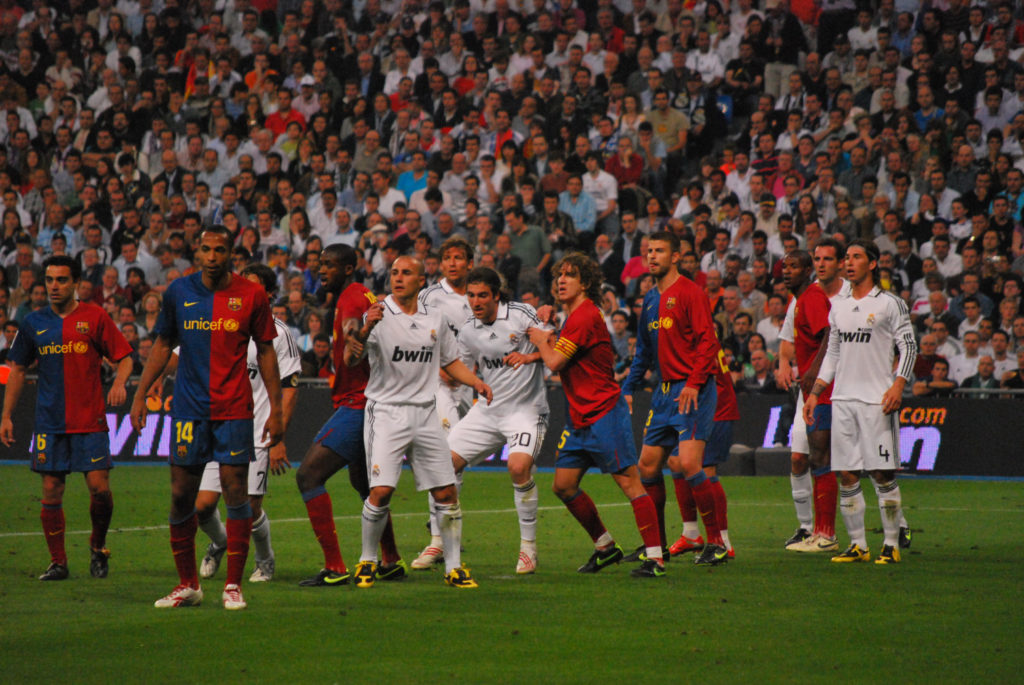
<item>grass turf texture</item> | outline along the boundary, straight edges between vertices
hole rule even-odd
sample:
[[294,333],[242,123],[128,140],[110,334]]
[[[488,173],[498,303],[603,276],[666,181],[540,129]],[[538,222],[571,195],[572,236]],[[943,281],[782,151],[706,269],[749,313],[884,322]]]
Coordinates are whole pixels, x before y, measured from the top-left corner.
[[[444,587],[440,569],[417,573],[401,583],[378,583],[374,589],[297,587],[297,581],[318,571],[322,560],[291,475],[273,479],[265,504],[272,520],[278,571],[272,583],[242,585],[250,609],[235,614],[219,607],[225,566],[206,584],[203,607],[157,611],[151,604],[176,584],[165,522],[170,490],[165,467],[119,468],[112,473],[115,507],[110,578],[103,580],[88,576],[88,497],[80,476],[70,476],[65,501],[71,579],[56,584],[35,580],[49,562],[38,520],[39,478],[23,466],[0,466],[5,487],[0,495],[0,645],[0,671],[7,683],[73,680],[77,682],[340,682],[357,677],[412,682],[589,682],[618,678],[698,675],[702,681],[832,682],[886,679],[947,682],[966,678],[1008,682],[1020,679],[1019,634],[1024,625],[1021,581],[1024,504],[1022,483],[905,479],[900,482],[914,534],[913,547],[900,566],[830,564],[827,555],[798,555],[781,548],[795,526],[787,478],[725,478],[731,532],[738,559],[721,568],[694,567],[691,554],[669,563],[667,577],[656,580],[629,578],[630,565],[614,566],[592,577],[575,573],[593,550],[585,533],[550,493],[551,474],[537,474],[541,492],[539,571],[535,576],[515,576],[518,530],[506,473],[468,472],[463,497],[465,561],[482,587],[473,591]],[[613,535],[626,551],[639,543],[629,506],[609,478],[592,474],[583,481]],[[424,496],[416,494],[407,471],[392,504],[403,557],[410,562],[426,542]],[[343,552],[351,570],[359,554],[359,505],[343,473],[330,482]],[[881,551],[879,515],[868,486],[868,523],[871,552]],[[670,482],[667,515],[671,537],[680,533]],[[200,531],[199,557],[207,541]]]

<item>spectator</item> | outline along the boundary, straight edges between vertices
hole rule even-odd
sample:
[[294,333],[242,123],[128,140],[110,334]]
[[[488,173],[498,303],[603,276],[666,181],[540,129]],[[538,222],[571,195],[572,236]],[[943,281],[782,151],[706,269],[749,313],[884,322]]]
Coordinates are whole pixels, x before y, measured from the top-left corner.
[[333,372],[331,357],[330,337],[325,333],[320,333],[314,337],[312,349],[301,354],[302,376],[316,378],[328,378]]
[[[964,379],[960,386],[961,388],[970,389],[979,389],[1000,388],[1000,381],[994,376],[995,365],[991,356],[983,355],[978,358],[977,365],[977,373]],[[978,393],[973,396],[979,399],[986,399],[992,396],[988,393]]]
[[912,393],[915,397],[938,396],[949,396],[957,384],[948,377],[949,369],[949,363],[942,357],[935,359],[928,373],[922,377],[915,374],[916,379],[912,387]]

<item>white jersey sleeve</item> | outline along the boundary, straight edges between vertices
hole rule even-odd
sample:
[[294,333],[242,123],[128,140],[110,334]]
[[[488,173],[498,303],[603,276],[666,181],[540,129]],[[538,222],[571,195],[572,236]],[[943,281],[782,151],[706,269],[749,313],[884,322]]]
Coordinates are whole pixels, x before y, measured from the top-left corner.
[[794,328],[796,301],[797,297],[793,296],[790,300],[781,330],[778,337],[781,340],[792,343],[795,341]]
[[[254,444],[259,447],[269,447],[269,440],[263,440],[263,428],[270,414],[269,396],[264,382],[259,372],[258,359],[258,348],[255,342],[250,339],[247,357],[247,369],[253,391],[254,407]],[[298,348],[286,324],[274,318],[277,334],[273,341],[279,368],[279,377],[283,380],[301,372],[301,359]]]
[[[879,404],[897,375],[910,381],[916,355],[916,343],[906,304],[898,296],[875,287],[868,295],[860,299],[850,297],[834,299],[829,318],[832,329],[828,349],[819,374],[820,380],[828,382],[834,379],[833,400],[854,400],[869,404]],[[895,354],[896,349],[899,353],[898,361]]]
[[551,329],[538,320],[534,308],[522,303],[501,303],[499,305],[496,320],[490,324],[485,324],[475,318],[463,324],[459,334],[459,345],[468,362],[476,366],[481,377],[493,390],[492,404],[483,406],[482,411],[510,414],[524,408],[533,413],[546,414],[548,410],[542,363],[526,364],[517,369],[504,364],[504,358],[511,353],[533,354],[537,350],[528,339],[527,330],[531,327]]

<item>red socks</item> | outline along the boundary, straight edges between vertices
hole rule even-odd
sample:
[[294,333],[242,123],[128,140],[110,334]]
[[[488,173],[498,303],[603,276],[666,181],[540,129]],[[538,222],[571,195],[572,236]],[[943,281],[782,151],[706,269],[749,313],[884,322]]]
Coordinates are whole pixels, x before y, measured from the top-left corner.
[[721,482],[716,478],[713,480],[712,485],[715,507],[716,520],[719,532],[723,530],[728,531],[727,506],[726,495]]
[[185,521],[170,524],[170,542],[181,584],[195,589],[199,589],[199,582],[196,561],[195,538],[198,525],[196,516],[193,512]]
[[[648,495],[642,495],[630,501],[635,519],[645,547],[663,549],[662,535],[658,528],[658,519],[655,504],[652,497]],[[662,496],[664,499],[664,487],[662,482]]]
[[329,495],[325,492],[306,502],[307,511],[315,536],[323,551],[324,557],[324,568],[341,574],[345,574],[347,570],[340,551],[333,514],[332,503]]
[[584,491],[580,490],[575,496],[564,502],[569,511],[583,527],[595,543],[603,535],[607,532],[592,500]]
[[838,495],[838,483],[834,473],[830,471],[818,475],[813,473],[814,513],[814,533],[829,537],[836,537],[835,525]]
[[65,532],[65,518],[61,504],[42,502],[42,507],[40,517],[46,541],[51,557],[51,563],[67,566],[67,560],[64,542]]
[[242,578],[250,544],[252,518],[250,509],[250,516],[243,518],[233,518],[229,507],[229,516],[226,523],[227,539],[227,562],[226,585],[241,585]]
[[673,477],[677,501],[683,522],[696,522],[697,518],[697,510],[691,487],[685,477]]
[[92,525],[92,532],[90,538],[90,545],[93,550],[101,550],[105,548],[105,541],[112,516],[113,506],[113,500],[111,491],[91,495],[89,508]]
[[690,486],[699,513],[704,524],[708,543],[721,545],[722,541],[717,521],[715,502],[712,483],[707,478],[703,472],[699,472],[700,478],[698,483],[691,482]]
[[665,517],[666,491],[664,479],[660,474],[657,479],[649,482],[645,480],[643,483],[644,487],[652,502],[655,509],[661,546],[666,548]]

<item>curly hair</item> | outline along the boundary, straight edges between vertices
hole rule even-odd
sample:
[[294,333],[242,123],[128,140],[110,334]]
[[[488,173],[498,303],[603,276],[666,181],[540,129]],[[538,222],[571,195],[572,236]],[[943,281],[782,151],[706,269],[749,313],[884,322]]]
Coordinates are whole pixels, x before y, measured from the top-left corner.
[[551,268],[554,281],[564,272],[571,276],[579,278],[587,298],[598,304],[600,303],[603,274],[597,262],[585,254],[577,251],[566,254]]

